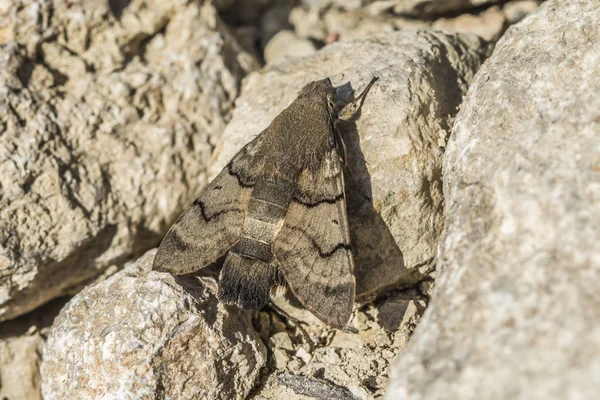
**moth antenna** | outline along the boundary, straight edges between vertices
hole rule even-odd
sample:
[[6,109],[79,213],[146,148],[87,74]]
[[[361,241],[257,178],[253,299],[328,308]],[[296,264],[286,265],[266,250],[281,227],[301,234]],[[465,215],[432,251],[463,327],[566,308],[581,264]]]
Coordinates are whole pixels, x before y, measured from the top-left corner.
[[[362,103],[366,95],[374,84],[380,77],[373,77],[367,86],[363,90],[356,99],[347,105],[343,108],[338,116],[338,120],[340,119],[345,120],[345,116],[351,117],[354,115]],[[341,146],[342,154],[342,159],[345,169],[347,166],[346,162],[347,148],[344,141],[342,136],[337,128],[336,124],[335,130],[337,139]],[[348,113],[345,109],[349,108]]]
[[363,90],[355,100],[354,102],[358,102],[362,100],[370,90],[374,83],[379,80],[379,77],[373,77],[367,86]]
[[271,301],[268,305],[279,317],[295,326],[301,333],[309,347],[309,351],[311,352],[314,350],[315,344],[312,340],[311,336],[310,336],[302,326],[300,321],[295,318],[291,316],[278,306]]
[[369,83],[357,97],[351,102],[344,106],[342,110],[338,113],[338,118],[342,120],[350,120],[355,114],[363,103],[365,97],[379,77],[373,77]]

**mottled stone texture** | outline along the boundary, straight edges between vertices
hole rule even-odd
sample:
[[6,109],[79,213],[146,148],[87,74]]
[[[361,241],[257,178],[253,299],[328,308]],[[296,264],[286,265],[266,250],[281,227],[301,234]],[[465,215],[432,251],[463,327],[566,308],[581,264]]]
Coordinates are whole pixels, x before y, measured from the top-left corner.
[[315,349],[308,349],[307,345],[301,343],[288,331],[283,331],[277,322],[269,324],[270,332],[268,336],[264,334],[263,321],[268,318],[265,312],[260,312],[261,337],[266,337],[269,359],[265,375],[261,383],[254,391],[249,400],[268,400],[343,399],[348,400],[353,399],[370,400],[382,397],[388,382],[388,374],[390,363],[396,354],[404,348],[425,310],[427,298],[413,289],[389,292],[382,298],[356,309],[354,313],[348,330],[342,331],[326,326],[306,310],[295,307],[293,302],[278,301],[279,305],[296,318],[304,322],[307,330],[316,344]]
[[240,80],[254,66],[253,60],[239,49],[219,20],[211,5],[179,0],[132,0],[123,11],[114,8],[117,2],[18,0],[0,10],[0,321],[20,315],[98,276],[111,264],[119,264],[156,244],[170,224],[206,183],[205,170],[210,161],[211,149],[228,119]]
[[455,123],[444,164],[444,188],[446,200],[446,228],[442,239],[436,287],[432,302],[408,346],[395,363],[387,399],[597,399],[600,392],[600,229],[600,29],[600,6],[589,1],[550,1],[507,33],[498,44],[495,53],[481,68]]
[[154,249],[105,281],[86,288],[72,299],[56,318],[44,350],[42,370],[42,391],[45,400],[112,398],[117,399],[131,398],[140,399],[244,399],[254,384],[261,368],[266,363],[266,349],[250,323],[249,315],[234,307],[225,307],[217,303],[214,285],[193,277],[177,279],[168,274],[150,271],[155,251]]
[[397,13],[415,16],[431,16],[448,12],[456,12],[462,10],[467,10],[475,7],[487,5],[500,2],[500,0],[393,0],[394,7],[393,10]]
[[[439,30],[445,33],[458,33],[475,34],[487,40],[497,41],[509,25],[516,23],[526,15],[536,9],[542,0],[483,1],[443,0],[438,1],[424,0],[373,1],[359,0],[313,0],[302,1],[289,12],[289,20],[297,37],[289,43],[297,43],[302,39],[310,39],[317,43],[322,42],[329,43],[362,37],[372,34],[417,28]],[[294,50],[280,45],[275,48],[280,54],[289,54]],[[274,51],[269,56],[275,56]]]
[[7,400],[42,400],[40,368],[43,349],[52,322],[66,302],[66,297],[55,300],[44,306],[37,309],[33,312],[10,321],[3,322],[0,326],[0,399]]
[[364,298],[391,286],[412,284],[430,272],[434,263],[439,235],[442,229],[442,156],[447,136],[455,114],[469,83],[489,50],[488,46],[474,36],[452,35],[422,31],[407,31],[379,35],[334,44],[311,56],[284,62],[248,76],[232,117],[215,152],[217,158],[210,171],[213,177],[243,145],[264,129],[281,110],[291,103],[303,85],[313,80],[329,77],[338,88],[337,94],[341,103],[347,101],[367,84],[374,75],[380,78],[367,97],[356,119],[340,126],[347,151],[346,187],[351,236],[355,257],[358,296]]

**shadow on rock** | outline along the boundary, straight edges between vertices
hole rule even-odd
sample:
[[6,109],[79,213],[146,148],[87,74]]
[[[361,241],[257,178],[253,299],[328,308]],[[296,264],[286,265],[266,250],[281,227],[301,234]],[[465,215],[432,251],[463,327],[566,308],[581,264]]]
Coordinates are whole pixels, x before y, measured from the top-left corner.
[[[399,275],[397,271],[392,272],[391,269],[402,269],[408,276],[411,272],[405,268],[403,255],[387,225],[375,208],[373,201],[371,179],[366,160],[360,147],[360,136],[355,122],[360,118],[361,108],[359,107],[353,118],[347,121],[340,121],[338,128],[346,146],[346,167],[344,171],[347,201],[347,209],[355,263],[356,287],[357,299],[364,300],[382,290],[392,286],[398,281],[389,279]],[[351,102],[357,93],[349,82],[337,88],[337,95],[345,103]]]

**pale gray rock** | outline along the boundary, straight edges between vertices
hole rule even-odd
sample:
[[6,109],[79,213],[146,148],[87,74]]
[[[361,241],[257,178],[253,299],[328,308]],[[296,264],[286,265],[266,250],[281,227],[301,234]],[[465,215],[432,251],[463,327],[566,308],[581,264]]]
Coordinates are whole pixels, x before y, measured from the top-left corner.
[[518,0],[509,2],[503,5],[503,10],[508,24],[512,25],[520,21],[528,15],[537,9],[544,0]]
[[355,310],[348,330],[342,331],[326,326],[295,302],[280,298],[276,300],[278,305],[295,318],[303,322],[315,345],[311,348],[279,328],[276,324],[272,324],[266,341],[269,352],[268,372],[260,385],[253,390],[252,400],[275,400],[284,399],[293,400],[316,399],[353,399],[370,400],[382,397],[387,384],[389,367],[394,357],[404,348],[421,317],[426,306],[425,298],[413,290],[391,291],[385,297]]
[[600,392],[600,295],[600,96],[600,29],[600,8],[591,1],[549,1],[514,27],[500,40],[492,57],[480,69],[456,121],[444,162],[444,189],[446,200],[446,227],[442,240],[435,291],[429,308],[409,344],[394,365],[387,399],[430,399],[597,399]]
[[[290,12],[290,19],[296,33],[300,38],[309,39],[330,43],[340,40],[354,39],[378,33],[390,32],[405,27],[402,20],[396,17],[375,12],[370,8],[362,8],[355,10],[347,10],[343,8],[334,7],[323,10],[297,6]],[[422,22],[420,26],[426,26]]]
[[0,30],[0,230],[0,321],[20,315],[97,277],[110,265],[121,265],[126,260],[156,245],[170,224],[193,199],[206,182],[206,167],[210,162],[211,150],[229,117],[241,78],[256,65],[252,58],[241,50],[221,23],[212,5],[180,0],[132,0],[124,10],[112,10],[109,3],[87,0],[82,2],[19,0],[4,11]]
[[176,279],[169,274],[150,271],[156,250],[152,250],[105,281],[86,288],[70,301],[55,320],[44,350],[42,369],[42,391],[45,400],[75,398],[80,400],[105,398],[116,399],[126,398],[145,399],[165,398],[174,399],[245,399],[267,359],[265,347],[250,322],[250,314],[218,303],[214,293],[217,286],[207,278],[202,279],[191,277]]
[[39,372],[39,367],[41,363],[41,354],[45,341],[38,330],[33,329],[19,336],[4,337],[0,328],[0,398],[5,399],[14,399],[41,400],[41,378]]
[[41,400],[41,378],[39,369],[42,361],[42,351],[50,326],[64,304],[67,300],[60,298],[30,313],[13,320],[0,324],[0,399],[17,400]]
[[[413,16],[394,13],[394,1],[377,1],[366,4],[356,9],[349,9],[341,4],[330,4],[326,7],[308,6],[297,6],[290,13],[290,20],[298,37],[329,43],[336,41],[358,38],[371,34],[408,29],[428,29],[439,30],[450,34],[454,33],[475,34],[489,41],[497,41],[509,25],[514,24],[538,7],[540,1],[526,1],[516,0],[496,5],[490,4],[486,7],[480,7],[460,13],[456,11],[445,14],[426,16],[420,19]],[[451,2],[439,3],[449,5]]]
[[357,294],[364,298],[396,284],[408,285],[420,280],[432,270],[439,236],[442,228],[442,186],[441,173],[443,149],[454,116],[471,79],[490,49],[480,40],[473,36],[451,35],[421,31],[406,31],[377,35],[362,39],[337,43],[327,47],[312,56],[282,62],[247,77],[231,121],[215,151],[216,162],[211,166],[211,176],[215,176],[241,147],[264,129],[280,111],[292,102],[303,85],[313,80],[329,77],[338,88],[339,101],[347,101],[355,90],[361,90],[374,75],[380,78],[365,100],[357,120],[341,125],[348,156],[346,186],[351,237],[355,251]]
[[293,57],[300,57],[310,55],[316,52],[316,49],[313,43],[308,40],[298,38],[293,31],[283,30],[274,35],[267,44],[264,51],[264,58],[267,63],[271,63],[281,61],[286,58]]
[[495,5],[478,14],[463,14],[458,16],[454,16],[450,18],[439,18],[432,24],[432,28],[443,32],[454,33],[456,32],[476,34],[486,40],[491,41],[497,41],[503,32],[507,24],[507,20],[501,7]]

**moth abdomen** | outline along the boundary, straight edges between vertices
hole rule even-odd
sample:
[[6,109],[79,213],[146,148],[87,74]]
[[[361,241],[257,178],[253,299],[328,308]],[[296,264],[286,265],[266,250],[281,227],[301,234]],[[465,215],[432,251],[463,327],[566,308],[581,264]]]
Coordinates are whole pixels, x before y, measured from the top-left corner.
[[254,238],[248,237],[242,237],[234,246],[230,251],[245,257],[265,262],[270,263],[273,257],[270,243],[258,240]]
[[231,251],[227,256],[223,267],[220,273],[218,289],[218,300],[227,304],[234,304],[242,309],[251,310],[259,310],[265,307],[270,300],[270,296],[272,288],[281,285],[281,277],[275,265],[239,254],[235,252]]

